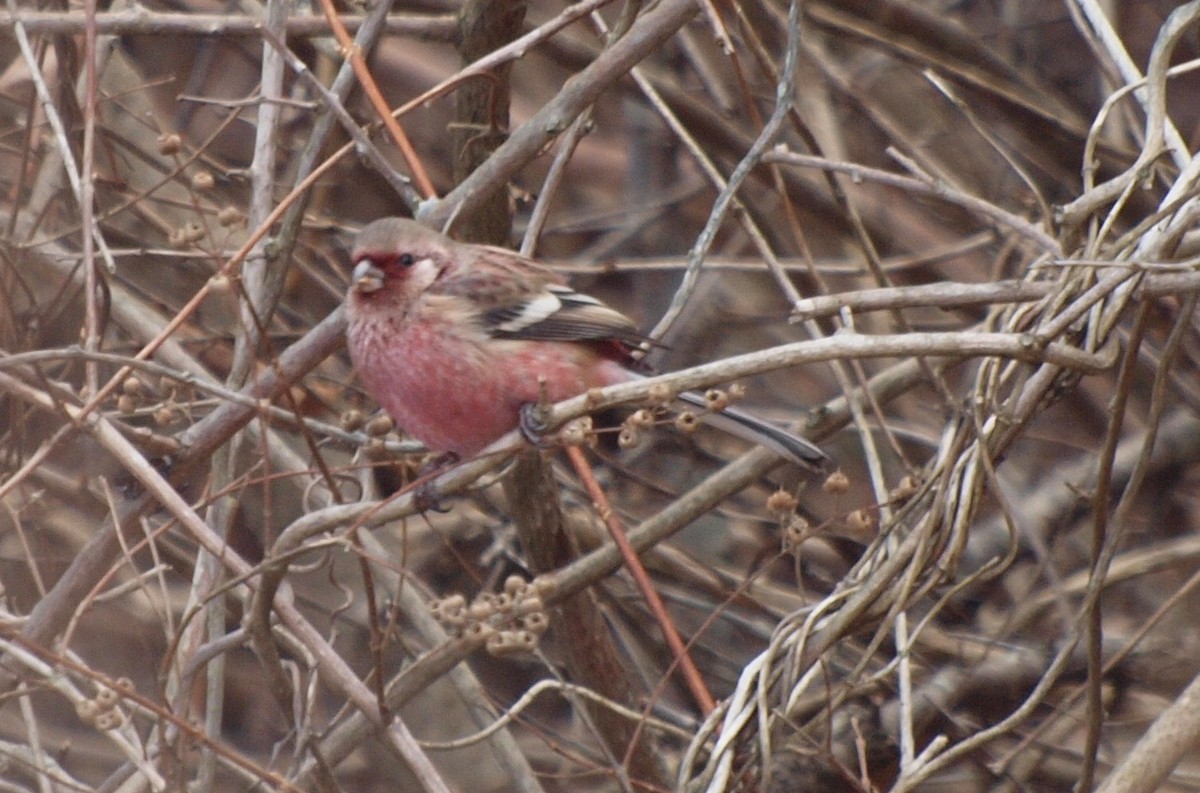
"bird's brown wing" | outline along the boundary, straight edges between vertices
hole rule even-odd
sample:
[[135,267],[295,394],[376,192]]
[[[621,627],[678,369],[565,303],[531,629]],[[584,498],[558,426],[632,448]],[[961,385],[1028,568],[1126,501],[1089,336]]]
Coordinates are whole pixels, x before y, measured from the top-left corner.
[[484,331],[497,338],[553,341],[604,342],[615,343],[629,356],[635,357],[651,343],[625,315],[591,296],[575,291],[554,271],[508,250],[486,246],[472,246],[472,252],[477,258],[475,265],[457,272],[447,271],[430,289],[434,293],[470,295],[480,310],[480,318]]
[[485,324],[489,332],[498,337],[560,341],[617,340],[635,347],[647,341],[628,317],[589,295],[579,293],[567,286],[559,284],[547,284],[535,294],[522,295],[519,299],[493,307],[485,313]]

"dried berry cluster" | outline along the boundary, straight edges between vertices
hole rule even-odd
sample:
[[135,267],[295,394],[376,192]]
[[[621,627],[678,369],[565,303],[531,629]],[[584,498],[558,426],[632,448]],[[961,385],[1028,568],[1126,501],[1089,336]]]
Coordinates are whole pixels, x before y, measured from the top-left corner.
[[429,607],[434,616],[454,635],[467,638],[486,647],[491,655],[500,656],[533,651],[549,624],[548,612],[537,590],[523,579],[516,575],[507,577],[502,594],[482,593],[469,603],[463,595],[455,594],[432,602]]
[[[767,511],[780,520],[782,531],[782,548],[785,553],[792,553],[798,550],[799,546],[813,535],[815,530],[810,521],[797,512],[802,502],[797,494],[784,489],[778,489],[769,495],[766,502]],[[835,523],[854,537],[863,537],[874,534],[879,529],[879,505],[870,505],[852,510],[834,521],[820,528],[829,530]],[[914,475],[906,475],[889,491],[887,505],[892,508],[903,506],[919,492],[922,482]],[[848,492],[851,484],[849,477],[840,469],[829,474],[822,483],[822,489],[825,493],[839,496]]]
[[115,681],[115,688],[100,685],[94,698],[80,700],[76,704],[76,714],[84,723],[99,730],[105,731],[119,728],[126,720],[126,715],[117,707],[121,697],[117,690],[132,690],[132,681],[123,677]]
[[121,416],[150,416],[157,428],[167,428],[181,420],[190,417],[190,408],[197,398],[193,390],[189,385],[165,376],[160,379],[157,386],[136,375],[130,375],[122,383],[120,392],[116,398],[116,407]]

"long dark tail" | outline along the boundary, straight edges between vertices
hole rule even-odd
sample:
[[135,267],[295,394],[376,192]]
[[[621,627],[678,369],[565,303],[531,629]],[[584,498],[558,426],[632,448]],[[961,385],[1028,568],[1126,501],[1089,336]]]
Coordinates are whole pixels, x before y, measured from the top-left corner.
[[805,439],[773,425],[765,420],[733,407],[728,407],[718,412],[709,412],[705,398],[693,392],[679,394],[678,399],[702,410],[701,420],[709,425],[753,443],[765,446],[800,464],[821,469],[831,462],[831,458],[817,446]]

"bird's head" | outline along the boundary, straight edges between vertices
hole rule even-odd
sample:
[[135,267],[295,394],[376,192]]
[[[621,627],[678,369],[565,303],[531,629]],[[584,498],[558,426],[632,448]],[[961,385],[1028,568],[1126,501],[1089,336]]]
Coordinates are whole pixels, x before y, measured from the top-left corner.
[[353,266],[350,289],[352,301],[401,303],[413,300],[433,283],[450,260],[452,242],[438,233],[411,220],[400,218],[385,218],[373,222],[362,229],[355,240],[352,253]]

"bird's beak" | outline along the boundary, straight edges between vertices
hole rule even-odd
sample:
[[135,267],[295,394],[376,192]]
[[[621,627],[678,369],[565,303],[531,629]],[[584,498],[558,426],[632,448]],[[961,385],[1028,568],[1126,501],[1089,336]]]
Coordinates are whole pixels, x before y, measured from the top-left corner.
[[362,293],[372,293],[382,288],[384,284],[384,274],[382,270],[368,260],[363,260],[358,263],[352,272],[352,280],[353,288]]

